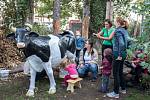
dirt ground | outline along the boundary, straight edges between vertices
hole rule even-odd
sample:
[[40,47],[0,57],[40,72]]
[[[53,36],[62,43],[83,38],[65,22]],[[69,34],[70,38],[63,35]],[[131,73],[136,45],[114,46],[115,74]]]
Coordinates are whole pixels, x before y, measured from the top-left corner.
[[[98,92],[98,88],[100,83],[100,76],[99,78],[96,82],[92,82],[88,79],[90,78],[85,78],[85,79],[81,81],[82,89],[76,88],[74,93],[67,92],[65,87],[62,87],[60,84],[62,80],[63,79],[61,79],[57,77],[55,78],[57,83],[57,93],[53,95],[49,95],[47,92],[49,88],[49,82],[47,78],[42,79],[36,82],[36,90],[35,97],[33,98],[29,98],[24,95],[26,94],[29,84],[29,77],[23,75],[21,76],[22,75],[15,76],[17,75],[13,75],[9,77],[8,81],[0,81],[0,100],[31,100],[29,99],[38,100],[114,100],[103,96],[106,94]],[[123,98],[128,95],[128,94],[126,95],[121,95],[119,100],[123,100],[121,99]],[[110,86],[112,86],[112,78],[111,81]],[[113,88],[109,89],[112,90],[112,89]]]

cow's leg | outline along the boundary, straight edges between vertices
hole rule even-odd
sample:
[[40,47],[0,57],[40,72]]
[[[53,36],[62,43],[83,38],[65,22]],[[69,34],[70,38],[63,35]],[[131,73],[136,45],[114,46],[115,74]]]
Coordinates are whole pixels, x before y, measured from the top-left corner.
[[36,72],[31,66],[30,68],[30,73],[31,75],[30,80],[30,84],[28,92],[27,91],[26,96],[28,96],[33,97],[34,95],[35,84]]
[[50,88],[48,92],[49,94],[53,94],[56,93],[56,84],[54,79],[53,72],[51,65],[51,63],[45,63],[44,69],[45,69],[47,74],[49,78],[50,84]]

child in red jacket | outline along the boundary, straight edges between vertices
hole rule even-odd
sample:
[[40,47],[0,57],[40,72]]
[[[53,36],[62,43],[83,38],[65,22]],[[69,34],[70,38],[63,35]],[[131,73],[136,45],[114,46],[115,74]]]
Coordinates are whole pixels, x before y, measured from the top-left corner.
[[104,57],[104,58],[102,62],[102,67],[100,67],[102,74],[102,79],[101,77],[102,81],[101,79],[102,82],[100,86],[99,91],[104,93],[108,92],[109,77],[110,77],[112,66],[112,58],[113,60],[112,54],[112,50],[109,48],[108,48],[104,50],[104,55],[103,53]]

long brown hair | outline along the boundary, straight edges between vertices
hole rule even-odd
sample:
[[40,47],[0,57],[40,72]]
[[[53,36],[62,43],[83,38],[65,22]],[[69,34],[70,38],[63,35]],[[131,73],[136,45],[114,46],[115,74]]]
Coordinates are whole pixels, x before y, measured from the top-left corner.
[[94,53],[93,48],[93,43],[90,39],[89,42],[90,46],[91,44],[91,55],[95,54]]
[[[93,44],[92,40],[88,40],[86,42],[88,41],[88,45],[89,44],[91,48],[89,49],[91,49],[89,53],[92,55],[94,54],[93,48]],[[84,51],[88,50],[86,49],[88,48],[84,48]]]
[[105,27],[104,23],[105,24],[106,21],[109,25],[109,27],[112,27],[112,23],[109,19],[105,19],[103,24]]

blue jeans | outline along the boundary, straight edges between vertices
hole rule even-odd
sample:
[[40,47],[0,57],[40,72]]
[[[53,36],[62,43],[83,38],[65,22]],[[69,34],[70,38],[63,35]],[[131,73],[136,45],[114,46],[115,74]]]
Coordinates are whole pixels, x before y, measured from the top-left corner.
[[98,68],[97,64],[87,64],[83,65],[83,66],[78,68],[78,72],[80,77],[84,77],[89,73],[87,72],[92,72],[92,79],[97,79],[98,72]]
[[109,79],[109,76],[107,75],[102,75],[102,78],[101,76],[102,81],[99,89],[100,91],[105,93],[108,92]]

